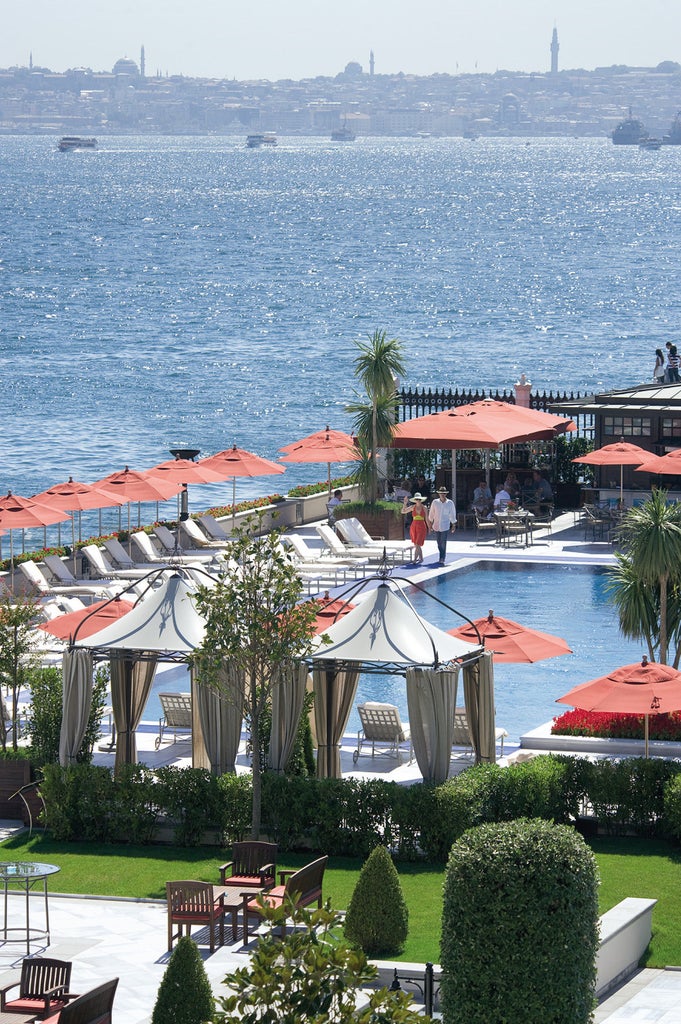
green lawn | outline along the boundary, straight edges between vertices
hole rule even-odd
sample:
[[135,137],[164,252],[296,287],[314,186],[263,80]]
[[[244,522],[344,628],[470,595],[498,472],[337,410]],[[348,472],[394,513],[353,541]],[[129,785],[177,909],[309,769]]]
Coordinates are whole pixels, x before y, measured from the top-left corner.
[[[61,873],[51,880],[51,891],[60,892],[143,897],[165,897],[165,880],[189,878],[218,882],[217,865],[228,858],[227,854],[213,853],[203,848],[101,846],[96,844],[64,844],[38,835],[28,839],[22,836],[4,843],[2,857],[7,860],[41,860],[59,865]],[[653,937],[646,961],[647,966],[681,965],[681,850],[661,841],[598,838],[590,841],[598,862],[601,879],[600,910],[605,911],[627,896],[654,898],[659,901],[653,915]],[[444,870],[438,866],[418,864],[399,864],[398,869],[403,890],[409,909],[409,936],[401,959],[414,962],[439,961],[441,905]],[[331,858],[324,885],[325,895],[338,910],[347,907],[361,865],[361,861],[344,858]],[[279,862],[279,868],[297,868],[312,858],[301,855],[288,855]]]

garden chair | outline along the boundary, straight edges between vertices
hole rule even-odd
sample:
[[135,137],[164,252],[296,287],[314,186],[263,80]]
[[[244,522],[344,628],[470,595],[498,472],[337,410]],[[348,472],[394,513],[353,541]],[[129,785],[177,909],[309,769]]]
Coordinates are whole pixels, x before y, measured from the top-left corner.
[[155,749],[158,750],[163,740],[164,733],[167,729],[173,731],[173,744],[177,741],[177,731],[186,732],[191,731],[192,725],[191,693],[159,693],[158,695],[163,714],[159,721],[159,734],[155,741]]
[[[453,748],[463,748],[455,750],[458,757],[473,757],[475,753],[470,733],[467,713],[465,707],[457,707],[454,712],[452,744]],[[509,734],[503,727],[495,727],[495,741],[500,744],[500,755],[503,756],[504,740]]]
[[[263,915],[263,907],[280,907],[290,899],[293,899],[296,907],[305,907],[313,903],[322,906],[322,886],[325,869],[328,862],[328,856],[324,856],[295,871],[280,871],[280,885],[261,895],[244,894],[243,903],[243,945],[248,945],[248,923],[249,917],[261,920]],[[282,926],[282,933],[285,934],[286,927],[285,922]]]
[[[0,991],[0,1013],[34,1014],[36,1018],[41,1020],[61,1010],[71,999],[75,999],[76,995],[69,992],[70,979],[72,966],[71,962],[47,958],[36,957],[23,959],[20,979],[5,986]],[[18,986],[18,994],[12,998],[8,998],[8,994]]]
[[114,998],[119,979],[114,978],[76,997],[57,1013],[45,1019],[45,1024],[112,1024],[112,1010]]
[[378,752],[397,758],[397,763],[401,765],[401,743],[409,741],[409,763],[413,758],[413,751],[409,729],[402,725],[398,709],[395,705],[373,702],[366,702],[357,707],[362,728],[358,733],[358,747],[353,753],[353,763],[357,763],[364,743],[371,743],[371,756],[374,757],[377,743],[387,749]]
[[495,543],[498,541],[498,528],[496,520],[488,520],[481,516],[477,509],[475,512],[475,543],[478,544],[481,538],[486,535],[492,538]]
[[232,860],[220,866],[220,884],[224,886],[246,887],[251,886],[260,886],[264,889],[274,886],[276,878],[276,866],[277,844],[257,841],[234,842],[232,849]]
[[[214,953],[215,941],[215,925],[219,926],[219,943],[221,947],[224,943],[224,920],[225,910],[223,893],[215,895],[213,884],[190,880],[167,882],[166,886],[168,921],[168,950],[172,949],[173,939],[181,938],[185,929],[187,935],[191,935],[191,925],[208,926],[210,951]],[[173,932],[173,924],[179,925],[179,931]]]

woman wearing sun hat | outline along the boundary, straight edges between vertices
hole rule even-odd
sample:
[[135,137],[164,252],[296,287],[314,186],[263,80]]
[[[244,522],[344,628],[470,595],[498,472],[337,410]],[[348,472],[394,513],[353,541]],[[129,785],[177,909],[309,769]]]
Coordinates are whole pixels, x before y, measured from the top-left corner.
[[422,549],[426,539],[428,530],[427,519],[427,510],[423,503],[425,499],[418,491],[411,499],[405,496],[401,511],[403,515],[411,515],[412,519],[410,527],[410,539],[415,549],[414,564],[422,563],[423,559],[423,553]]

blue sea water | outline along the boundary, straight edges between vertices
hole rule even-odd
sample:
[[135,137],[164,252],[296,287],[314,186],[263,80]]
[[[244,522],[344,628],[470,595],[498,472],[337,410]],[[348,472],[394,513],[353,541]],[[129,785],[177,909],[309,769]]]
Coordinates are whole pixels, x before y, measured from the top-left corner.
[[[281,139],[277,149],[247,150],[241,138],[102,137],[96,151],[58,153],[53,137],[0,137],[0,352],[1,486],[29,496],[70,475],[89,482],[126,465],[148,469],[177,445],[197,447],[206,455],[236,444],[273,459],[279,447],[322,426],[352,427],[344,406],[353,398],[355,343],[380,327],[404,341],[408,386],[509,387],[524,371],[539,390],[628,386],[651,378],[654,348],[678,337],[681,267],[681,150],[671,146],[653,154],[599,140],[362,140],[342,148],[318,139]],[[264,494],[325,477],[324,466],[289,467],[285,476],[236,481],[238,497]],[[192,509],[231,500],[230,484],[190,488]]]

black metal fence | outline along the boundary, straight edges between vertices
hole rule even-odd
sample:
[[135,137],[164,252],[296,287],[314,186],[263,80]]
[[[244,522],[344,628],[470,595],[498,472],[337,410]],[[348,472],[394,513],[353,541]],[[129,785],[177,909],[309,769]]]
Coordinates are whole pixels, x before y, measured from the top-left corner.
[[[487,399],[515,404],[515,397],[512,391],[501,391],[436,389],[403,389],[398,392],[400,413],[400,420],[406,420],[422,415],[438,412]],[[547,412],[552,404],[578,400],[582,397],[580,393],[555,392],[532,392],[530,398],[531,408]]]

